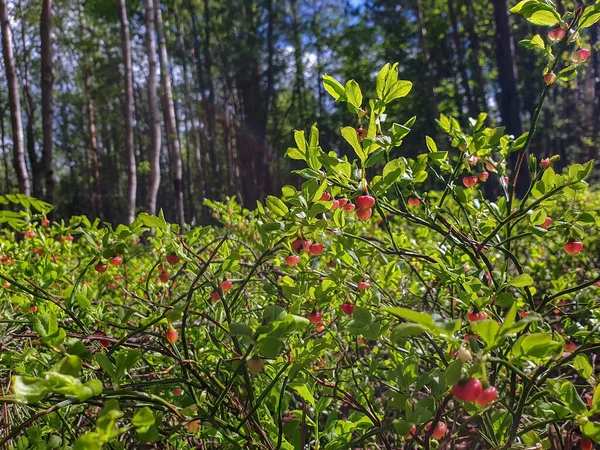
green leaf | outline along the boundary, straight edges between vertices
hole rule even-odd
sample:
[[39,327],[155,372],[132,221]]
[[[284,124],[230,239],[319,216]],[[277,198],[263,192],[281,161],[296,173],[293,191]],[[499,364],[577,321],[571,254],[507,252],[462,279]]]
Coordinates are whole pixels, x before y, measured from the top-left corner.
[[353,127],[345,127],[341,129],[341,133],[344,138],[353,148],[355,152],[359,159],[363,162],[365,161],[367,156],[363,150],[357,136],[356,131]]
[[116,381],[117,376],[116,373],[116,368],[112,362],[105,353],[97,353],[95,356],[96,360],[102,369],[108,374],[110,378]]
[[136,220],[141,222],[145,226],[151,228],[155,228],[159,229],[163,231],[167,231],[168,226],[165,220],[161,218],[142,212],[138,216]]
[[535,0],[526,0],[520,2],[511,9],[511,12],[520,14],[530,22],[536,25],[545,26],[553,26],[560,22],[560,16],[553,7]]
[[521,46],[530,50],[535,50],[537,51],[542,50],[542,52],[545,48],[545,44],[543,40],[540,35],[536,34],[533,38],[529,39],[525,39],[518,42],[518,45]]
[[346,101],[346,92],[344,86],[335,79],[329,75],[325,74],[322,78],[323,78],[323,84],[326,91],[337,101]]
[[152,442],[158,439],[158,431],[155,422],[156,420],[152,411],[149,407],[143,407],[137,411],[132,419],[132,423],[136,429],[136,431],[141,440],[148,442]]
[[385,165],[382,173],[383,179],[383,184],[387,187],[391,186],[391,185],[402,177],[406,171],[406,165],[402,159],[398,158],[393,160],[389,162]]
[[563,351],[563,341],[554,340],[552,333],[542,332],[540,333],[534,333],[522,336],[516,341],[513,347],[513,352],[516,357],[535,358],[541,359],[558,355]]
[[372,314],[365,308],[356,305],[353,314],[353,319],[366,325],[370,324],[372,321]]
[[544,223],[547,217],[546,211],[544,209],[540,209],[531,214],[531,215],[529,219],[531,224],[535,226],[540,225]]
[[459,330],[461,325],[460,320],[446,321],[440,318],[439,320],[435,320],[431,314],[414,311],[406,308],[394,307],[390,308],[384,308],[383,311],[404,319],[410,322],[416,323],[423,327],[426,331],[443,338],[453,340],[452,335]]
[[519,287],[524,287],[532,285],[534,282],[533,278],[530,275],[526,274],[521,274],[511,280],[510,280],[509,284],[510,286]]
[[396,341],[401,338],[408,336],[417,336],[425,332],[425,329],[421,325],[414,323],[401,323],[395,327],[392,331],[392,340]]
[[82,384],[78,379],[72,389],[72,393],[82,402],[91,398],[97,396],[101,394],[103,389],[102,381],[96,379],[92,379]]
[[258,348],[261,355],[267,358],[276,358],[280,350],[283,343],[279,338],[267,335],[260,338],[258,342]]
[[494,344],[500,327],[495,320],[484,320],[480,321],[471,322],[470,326],[473,332],[475,333],[490,347]]
[[54,366],[53,371],[63,374],[72,376],[77,377],[82,367],[82,363],[79,357],[74,355],[66,356]]
[[309,147],[317,147],[319,144],[319,131],[315,122],[311,127],[310,131],[309,140]]
[[389,133],[392,138],[392,143],[396,146],[400,145],[402,140],[411,130],[409,127],[396,123],[395,122],[389,130]]
[[406,409],[406,417],[410,422],[418,424],[423,424],[428,421],[434,416],[433,412],[429,409],[421,406],[413,409]]
[[526,142],[529,135],[529,132],[525,132],[515,140],[510,150],[510,154],[521,149],[524,147]]
[[58,329],[58,322],[55,314],[51,311],[45,314],[40,314],[36,315],[33,319],[33,328],[40,336],[43,339],[53,335],[57,333]]
[[305,155],[307,150],[307,145],[305,136],[305,132],[302,130],[295,130],[294,133],[294,138],[299,151],[303,154]]
[[347,104],[348,108],[352,113],[357,114],[362,105],[363,98],[361,90],[357,82],[352,79],[347,82],[345,88],[347,100]]
[[143,428],[147,428],[155,424],[155,419],[154,415],[152,411],[149,407],[144,407],[138,410],[137,410],[131,421],[136,429]]
[[391,88],[386,94],[383,100],[386,104],[398,98],[402,98],[409,94],[412,88],[412,82],[404,80],[397,80]]
[[99,433],[95,432],[91,432],[78,437],[74,445],[73,450],[102,450],[103,445],[104,441]]
[[545,44],[543,40],[539,34],[537,34],[531,39],[531,43],[535,46],[541,50],[544,50],[545,46]]
[[303,400],[315,408],[315,399],[308,387],[304,384],[300,383],[289,383],[288,386],[295,390],[300,396]]
[[118,380],[122,379],[134,366],[141,357],[142,355],[141,351],[137,350],[129,349],[128,350],[119,352],[116,357],[116,375]]
[[285,309],[278,305],[268,305],[263,311],[263,322],[268,323],[276,321],[281,321],[286,318],[288,314]]
[[515,302],[515,298],[513,294],[506,292],[504,292],[497,295],[496,298],[495,304],[503,308],[508,308],[512,306]]
[[437,146],[435,142],[430,136],[427,136],[425,137],[426,141],[426,145],[429,151],[429,152],[433,153],[438,151]]
[[461,379],[462,375],[463,362],[457,359],[448,365],[445,374],[445,378],[447,386],[453,386]]
[[574,385],[569,380],[558,380],[560,381],[549,380],[548,382],[556,396],[560,400],[576,415],[583,414],[587,409],[585,404],[579,395]]
[[115,399],[110,399],[105,404],[96,421],[96,429],[104,441],[107,441],[118,435],[118,419],[123,417],[124,413],[119,408],[119,402]]
[[230,332],[232,336],[246,336],[251,337],[253,333],[253,331],[251,327],[245,324],[241,323],[231,323],[230,327]]
[[557,75],[558,79],[562,81],[570,81],[574,79],[577,75],[577,66],[570,66],[561,70]]
[[510,7],[510,12],[515,13],[520,13],[523,7],[527,4],[536,0],[523,0],[519,2],[516,5],[511,8]]
[[21,376],[13,376],[12,381],[12,391],[15,396],[17,402],[28,404],[33,404],[39,402],[48,394],[49,390],[46,381],[43,379],[35,377]]
[[600,20],[600,4],[598,3],[595,5],[591,5],[586,7],[581,16],[579,20],[579,28],[582,29],[592,26]]
[[277,216],[282,217],[288,213],[289,211],[288,207],[279,198],[272,196],[268,196],[266,200],[266,204],[270,211]]
[[286,152],[285,155],[291,159],[298,160],[306,160],[305,154],[304,154],[297,148],[293,147],[289,147]]
[[581,377],[587,380],[594,374],[594,370],[586,355],[581,354],[577,354],[574,359],[573,364],[574,367]]
[[594,165],[594,160],[591,160],[586,163],[582,165],[580,164],[574,164],[570,166],[568,170],[569,178],[573,181],[580,181],[584,179],[592,172]]
[[600,423],[587,420],[583,420],[580,424],[581,429],[584,434],[595,442],[600,444]]
[[400,436],[406,436],[411,432],[412,426],[415,424],[411,422],[406,420],[400,419],[395,419],[393,423],[396,433]]
[[389,63],[386,63],[379,72],[376,79],[376,90],[377,98],[383,99],[384,90],[387,78],[390,72],[391,66]]

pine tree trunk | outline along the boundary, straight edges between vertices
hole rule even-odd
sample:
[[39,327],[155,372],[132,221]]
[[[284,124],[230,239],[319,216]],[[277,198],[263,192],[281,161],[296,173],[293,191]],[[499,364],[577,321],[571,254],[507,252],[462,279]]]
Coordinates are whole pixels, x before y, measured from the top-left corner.
[[[507,132],[518,138],[523,131],[520,113],[520,102],[518,92],[516,66],[514,56],[514,44],[510,32],[510,25],[506,0],[493,0],[494,12],[494,18],[496,26],[496,56],[498,71],[498,79],[501,90],[501,95],[499,103],[502,120]],[[518,175],[518,182],[515,188],[516,195],[522,195],[526,190],[530,181],[530,175],[526,163],[521,166],[520,174],[511,173],[511,180]],[[513,169],[515,166],[518,152],[514,152],[509,159]],[[528,161],[528,154],[525,154],[525,161]]]
[[126,0],[118,0],[121,34],[121,47],[123,59],[125,88],[125,97],[123,105],[124,127],[124,143],[127,163],[128,175],[128,190],[127,197],[128,201],[127,218],[127,223],[131,224],[135,220],[135,215],[137,184],[137,174],[133,136],[133,115],[134,107],[133,84],[129,25],[126,6]]
[[[179,112],[176,108],[177,126],[179,132],[181,123],[183,126],[183,133],[184,139],[182,140],[180,135],[180,143],[182,147],[182,159],[185,151],[185,159],[183,169],[184,201],[188,216],[188,222],[191,224],[196,224],[196,210],[194,202],[194,194],[195,188],[192,179],[192,146],[190,143],[191,134],[189,124],[190,117],[188,113],[187,103],[191,101],[189,85],[189,78],[187,60],[187,54],[185,42],[183,38],[185,31],[185,26],[180,20],[176,6],[173,10],[173,14],[175,22],[175,35],[183,55],[181,59],[181,63],[184,83],[183,90],[184,97]],[[172,54],[171,56],[171,78],[174,79],[172,71],[174,66]]]
[[[88,55],[85,49],[81,56],[81,64],[84,77],[84,91],[86,106],[89,145],[91,152],[92,185],[91,198],[92,216],[96,218],[104,219],[100,176],[100,165],[97,135],[96,116],[92,96],[92,76],[88,62]],[[79,9],[78,9],[81,32],[84,37],[87,33],[83,11],[83,1],[79,0]]]
[[36,152],[36,142],[34,126],[35,124],[35,105],[33,101],[31,93],[30,70],[30,59],[29,55],[30,51],[26,44],[28,41],[26,34],[25,19],[21,0],[19,0],[18,5],[19,15],[21,19],[21,37],[23,44],[22,66],[21,72],[23,83],[23,104],[27,121],[25,129],[25,144],[30,165],[31,171],[31,185],[33,198],[43,198],[43,180],[40,173],[41,165]]
[[435,91],[435,86],[433,78],[434,71],[431,62],[431,58],[429,50],[428,33],[423,12],[422,4],[421,0],[416,0],[416,12],[417,21],[421,36],[420,42],[421,48],[425,62],[427,73],[425,76],[426,82],[426,88],[430,97],[427,103],[429,114],[428,122],[429,120],[432,124],[435,119],[439,117],[439,112],[437,98]]
[[3,166],[5,177],[5,193],[9,193],[11,190],[11,185],[9,163],[9,159],[6,148],[5,137],[5,126],[4,119],[5,111],[3,107],[0,111],[0,143],[2,150],[3,161],[4,167]]
[[158,37],[161,80],[163,91],[165,108],[164,113],[168,138],[168,146],[170,151],[171,169],[175,199],[175,207],[177,215],[177,221],[182,230],[185,222],[185,210],[183,194],[183,170],[180,146],[175,115],[172,88],[168,65],[168,59],[165,38],[162,21],[162,13],[160,8],[156,8],[156,28]]
[[[301,34],[299,15],[299,9],[296,0],[291,0],[290,5],[292,18],[291,43],[294,49],[295,79],[294,88],[295,94],[298,100],[298,121],[301,123],[305,123],[305,119],[307,112],[305,94],[304,70],[304,65],[303,61],[304,53]],[[272,5],[269,1],[269,8],[272,9]],[[272,70],[272,60],[270,65]]]
[[200,211],[202,211],[202,204],[205,198],[205,190],[204,175],[202,169],[202,162],[200,158],[200,150],[198,140],[198,134],[196,124],[196,116],[193,114],[191,105],[193,100],[189,79],[187,60],[186,55],[188,54],[183,36],[184,34],[184,25],[179,22],[176,28],[177,37],[183,53],[182,63],[185,100],[184,99],[185,119],[184,123],[186,139],[188,179],[186,185],[189,191],[190,203],[195,220],[195,204],[194,200],[196,189],[195,183],[192,182],[192,172],[191,161],[192,153],[196,159],[197,183],[197,190],[200,203]]
[[204,0],[204,10],[205,36],[203,48],[206,80],[206,86],[209,94],[206,102],[203,102],[205,109],[207,128],[208,147],[211,163],[213,179],[213,186],[216,186],[215,194],[219,195],[219,188],[222,182],[220,163],[217,150],[216,115],[216,100],[214,84],[212,72],[211,35],[212,20],[211,11],[209,0]]
[[149,214],[155,215],[157,210],[157,200],[161,177],[160,166],[161,133],[157,94],[157,74],[155,30],[155,23],[154,0],[145,0],[146,43],[148,58],[148,70],[149,70],[147,83],[148,93],[149,122],[151,138],[151,144],[148,158],[150,165],[150,170],[146,201],[146,207]]
[[23,132],[21,117],[19,89],[12,46],[12,36],[8,14],[6,0],[0,0],[0,21],[2,36],[2,44],[8,90],[8,100],[11,116],[11,120],[14,158],[13,162],[18,182],[20,192],[29,196],[31,193],[29,175],[26,168],[25,159]]
[[55,183],[53,169],[53,120],[54,110],[53,87],[53,61],[52,28],[52,0],[43,0],[40,22],[41,64],[41,69],[42,125],[43,136],[41,165],[45,183],[45,198],[47,202],[54,204],[55,198]]
[[[197,22],[195,9],[192,0],[187,0],[187,6],[191,19],[191,28],[193,39],[193,53],[195,58],[197,85],[197,89],[204,112],[204,119],[206,132],[202,131],[199,139],[202,143],[201,147],[205,148],[204,144],[207,143],[208,152],[200,152],[206,169],[210,168],[211,181],[209,185],[212,189],[207,189],[206,196],[217,193],[220,185],[221,169],[217,155],[215,139],[212,138],[212,120],[211,116],[214,115],[214,104],[210,99],[206,99],[204,93],[206,89],[210,90],[209,86],[213,83],[211,74],[208,67],[204,67],[201,58],[203,52],[211,56],[210,49],[205,46],[202,50],[200,46],[201,37]],[[205,32],[208,31],[210,40],[211,14],[210,6],[206,2],[204,5],[205,21],[206,25]],[[205,177],[208,181],[208,172]]]
[[467,11],[467,18],[465,21],[465,26],[468,36],[471,54],[470,57],[470,68],[475,83],[474,94],[475,100],[479,111],[483,112],[487,112],[488,109],[485,91],[485,82],[481,65],[479,61],[480,56],[480,46],[479,37],[475,30],[475,13],[473,7],[472,0],[465,0]]
[[467,109],[470,117],[476,118],[478,114],[477,107],[472,94],[468,76],[463,48],[463,41],[462,41],[459,27],[457,13],[454,2],[457,0],[447,0],[449,15],[451,21],[453,38],[456,49],[456,56],[459,74],[460,74],[462,88],[464,92],[464,97]]
[[92,98],[91,87],[92,89],[92,77],[86,63],[84,68],[85,84],[85,88],[88,122],[89,140],[91,151],[91,162],[93,182],[92,199],[92,216],[104,219],[102,201],[102,195],[100,177],[100,166],[98,145],[97,141],[96,126],[95,110]]

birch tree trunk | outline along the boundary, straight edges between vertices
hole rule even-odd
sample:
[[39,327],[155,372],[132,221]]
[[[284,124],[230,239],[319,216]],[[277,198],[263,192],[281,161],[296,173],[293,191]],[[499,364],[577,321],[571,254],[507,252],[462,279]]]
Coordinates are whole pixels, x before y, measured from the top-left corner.
[[168,138],[168,144],[171,163],[171,173],[172,175],[178,224],[183,228],[185,221],[185,212],[183,192],[183,170],[180,146],[174,108],[171,80],[168,68],[168,58],[166,46],[166,42],[162,22],[162,13],[160,8],[156,8],[156,28],[158,37],[161,80],[163,91],[165,108],[164,113]]
[[53,168],[53,123],[54,109],[53,86],[53,56],[52,33],[52,12],[53,0],[43,0],[42,5],[42,11],[40,21],[41,67],[42,125],[43,139],[41,165],[45,183],[45,198],[47,202],[54,204],[55,198],[55,182]]
[[25,162],[25,157],[23,133],[20,104],[19,87],[15,68],[15,64],[12,46],[12,36],[8,14],[6,0],[0,0],[0,20],[2,39],[2,44],[8,89],[8,101],[10,110],[13,142],[13,152],[14,158],[13,162],[18,182],[20,192],[26,195],[30,196],[30,181]]
[[120,21],[121,35],[121,47],[123,59],[125,88],[125,96],[123,105],[124,127],[124,141],[126,158],[128,165],[128,192],[127,196],[128,200],[127,221],[130,225],[134,220],[135,216],[137,181],[137,174],[133,136],[133,117],[134,107],[133,84],[129,25],[126,6],[126,0],[117,0],[118,4]]
[[157,207],[157,198],[161,179],[160,166],[161,132],[157,94],[157,74],[155,30],[155,19],[154,4],[153,0],[145,0],[146,41],[149,71],[147,82],[148,94],[149,122],[151,138],[151,144],[148,157],[150,165],[150,170],[146,201],[146,207],[149,214],[155,215]]

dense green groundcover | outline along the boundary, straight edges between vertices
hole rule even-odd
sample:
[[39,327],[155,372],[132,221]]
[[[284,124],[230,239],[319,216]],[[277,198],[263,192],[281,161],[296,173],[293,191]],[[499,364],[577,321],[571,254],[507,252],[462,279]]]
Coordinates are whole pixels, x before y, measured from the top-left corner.
[[[7,226],[0,241],[0,387],[0,447],[15,449],[75,448],[278,449],[414,448],[589,449],[600,440],[600,391],[595,359],[600,347],[600,196],[585,183],[594,161],[554,172],[555,158],[540,160],[526,153],[533,131],[520,137],[505,136],[503,128],[487,128],[485,114],[461,127],[456,119],[440,116],[438,138],[426,138],[426,152],[413,161],[402,156],[400,145],[414,120],[396,124],[385,117],[385,105],[409,94],[411,82],[399,80],[396,66],[387,65],[379,72],[371,100],[365,103],[360,87],[352,80],[345,84],[324,76],[325,88],[337,100],[346,103],[358,124],[340,131],[358,157],[351,161],[320,149],[317,125],[306,134],[298,130],[288,156],[307,165],[297,172],[306,180],[299,191],[290,185],[251,212],[232,201],[206,204],[221,225],[181,231],[161,218],[142,213],[132,225],[112,228],[80,217],[52,224],[45,218],[50,206],[18,195],[0,199],[14,208],[0,216]],[[531,46],[541,46],[548,58],[547,81],[537,112],[554,82],[568,82],[588,56],[575,42],[582,28],[600,17],[598,6],[559,17],[544,3],[528,0],[517,11],[538,25],[561,25],[567,32],[551,31],[551,39],[533,38]],[[517,180],[506,178],[509,153],[518,155],[518,165],[527,164],[533,177],[528,190],[517,200],[513,192]],[[496,183],[501,196],[494,202],[483,195],[483,183]],[[441,190],[424,191],[426,179],[435,179]],[[441,145],[443,132],[449,145]]]

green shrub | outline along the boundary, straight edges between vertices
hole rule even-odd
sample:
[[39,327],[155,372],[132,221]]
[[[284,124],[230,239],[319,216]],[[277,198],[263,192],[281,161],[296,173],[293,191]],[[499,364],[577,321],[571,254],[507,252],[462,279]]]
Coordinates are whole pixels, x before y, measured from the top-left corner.
[[[386,104],[410,94],[411,82],[399,80],[396,65],[387,65],[379,72],[373,98],[367,102],[353,79],[343,84],[325,75],[325,88],[337,101],[345,102],[359,124],[340,131],[358,157],[354,161],[320,149],[317,125],[294,134],[296,144],[286,155],[307,165],[297,173],[306,180],[299,189],[286,185],[280,197],[269,197],[253,211],[244,210],[234,201],[206,204],[223,226],[198,228],[183,233],[160,217],[141,214],[132,226],[102,227],[81,217],[50,225],[43,219],[47,205],[24,202],[25,212],[4,214],[18,232],[5,232],[0,249],[4,287],[0,295],[0,378],[4,389],[1,445],[16,448],[142,448],[145,442],[157,442],[158,448],[344,449],[349,448],[585,448],[587,439],[600,443],[600,392],[594,356],[600,351],[600,315],[598,310],[600,198],[585,182],[594,161],[554,172],[553,159],[538,161],[526,152],[534,130],[519,137],[506,136],[502,127],[488,128],[483,114],[462,128],[455,118],[440,116],[438,123],[450,146],[428,136],[425,152],[414,160],[404,158],[400,147],[414,120],[390,124],[385,116]],[[563,69],[565,51],[579,30],[600,16],[596,5],[561,18],[566,36],[545,46],[541,37],[530,40],[549,57],[545,75],[557,72],[541,94],[538,113],[553,82],[569,79],[580,66],[581,52]],[[533,181],[521,199],[514,198],[515,179],[506,179],[511,152],[530,169]],[[515,9],[536,24],[555,25],[559,20],[551,6],[528,0]],[[501,196],[493,202],[480,190],[484,182],[499,184]],[[436,179],[443,189],[427,192],[421,187],[428,176]]]

